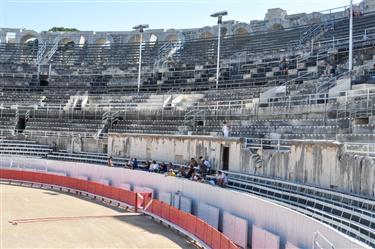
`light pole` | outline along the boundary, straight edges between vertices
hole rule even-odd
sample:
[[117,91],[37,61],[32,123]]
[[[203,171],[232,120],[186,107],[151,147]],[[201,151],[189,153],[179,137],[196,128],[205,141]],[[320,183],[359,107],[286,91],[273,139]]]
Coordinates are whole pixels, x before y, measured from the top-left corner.
[[222,17],[227,15],[229,13],[226,11],[220,11],[222,12],[218,12],[211,14],[211,18],[212,17],[218,18],[218,39],[217,56],[217,62],[216,79],[216,89],[218,89],[219,85],[219,74],[220,64],[219,66],[220,60],[220,49],[221,33],[221,29]]
[[353,0],[351,0],[350,3],[350,14],[349,31],[349,69],[348,67],[349,72],[351,72],[353,68]]
[[142,55],[142,51],[143,33],[144,29],[148,28],[150,26],[147,24],[141,24],[134,27],[133,28],[134,30],[138,30],[140,34],[139,54],[139,60],[138,77],[138,92],[140,91],[141,83],[141,69]]

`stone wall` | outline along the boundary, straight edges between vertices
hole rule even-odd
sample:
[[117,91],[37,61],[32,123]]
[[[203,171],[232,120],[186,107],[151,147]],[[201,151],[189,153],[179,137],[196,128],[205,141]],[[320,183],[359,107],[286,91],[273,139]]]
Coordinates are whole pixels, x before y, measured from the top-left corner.
[[233,171],[253,174],[327,188],[354,194],[362,195],[375,198],[375,160],[368,158],[345,153],[342,145],[330,141],[324,142],[311,141],[301,142],[296,142],[291,147],[290,151],[260,150],[249,150],[244,147],[244,141],[236,138],[225,139],[221,137],[197,136],[171,136],[136,134],[110,134],[108,140],[108,152],[114,156],[135,157],[142,159],[170,161],[178,163],[187,163],[191,157],[197,158],[201,156],[208,158],[216,169],[222,169],[222,147],[229,147],[229,170]]
[[240,167],[230,167],[232,170],[265,176],[273,178],[277,178],[290,181],[327,188],[354,194],[362,195],[375,198],[375,160],[366,157],[345,153],[342,145],[332,142],[315,142],[303,142],[294,144],[291,148],[291,152],[279,152],[271,150],[258,151],[257,153],[242,149]]
[[32,141],[36,141],[39,144],[47,144],[51,145],[55,144],[59,150],[66,150],[70,152],[77,152],[75,153],[84,152],[103,153],[107,153],[107,139],[96,139],[93,137],[86,137],[74,135],[75,136],[50,136],[34,135],[30,134],[28,135],[23,135],[18,137],[18,139],[23,139]]
[[236,138],[225,139],[221,137],[195,136],[171,135],[172,136],[137,134],[116,134],[114,133],[109,135],[108,140],[108,153],[113,156],[136,157],[140,159],[157,160],[169,161],[177,163],[187,163],[192,157],[197,158],[201,156],[209,159],[214,168],[222,168],[222,162],[221,157],[223,147],[229,147],[229,165],[234,165],[238,164],[238,160],[242,145],[241,140]]

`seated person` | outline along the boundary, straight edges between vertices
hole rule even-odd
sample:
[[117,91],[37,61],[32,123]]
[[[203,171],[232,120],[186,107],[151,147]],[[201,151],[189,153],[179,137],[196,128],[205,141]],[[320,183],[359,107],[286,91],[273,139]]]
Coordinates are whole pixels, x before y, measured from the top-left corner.
[[145,163],[145,167],[144,170],[149,171],[150,171],[151,164],[149,160],[148,159]]
[[167,170],[167,165],[163,162],[161,162],[160,165],[160,173],[165,173],[169,170]]
[[164,175],[169,176],[176,176],[176,174],[173,169],[171,169]]
[[125,168],[132,169],[133,169],[133,162],[131,158],[130,160],[128,160],[125,164]]
[[170,170],[174,170],[174,166],[173,166],[172,162],[169,162],[167,166],[167,170],[169,173]]
[[203,178],[198,174],[194,172],[193,171],[192,178],[191,176],[190,180],[195,181],[202,182],[203,180]]
[[114,166],[113,161],[113,159],[111,155],[108,159],[107,164],[107,166],[112,167]]
[[183,166],[182,165],[179,169],[178,174],[177,172],[177,177],[185,177],[186,173],[185,172],[185,167]]
[[222,171],[218,171],[218,173],[216,177],[216,184],[221,187],[225,187],[225,175]]
[[158,173],[160,169],[160,167],[158,163],[155,162],[157,161],[153,161],[151,165],[150,166],[150,172],[154,172]]

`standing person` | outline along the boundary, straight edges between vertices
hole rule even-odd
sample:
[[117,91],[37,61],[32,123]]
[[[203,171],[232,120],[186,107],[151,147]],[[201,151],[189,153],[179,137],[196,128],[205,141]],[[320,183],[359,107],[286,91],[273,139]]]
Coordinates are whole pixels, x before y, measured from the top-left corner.
[[189,161],[189,166],[193,165],[191,166],[196,167],[198,166],[197,160],[196,162],[195,158],[191,158],[190,163]]
[[229,137],[229,130],[230,130],[229,126],[225,120],[223,123],[223,126],[222,131],[225,138]]
[[110,156],[107,162],[107,166],[111,167],[115,166],[113,164],[113,161],[112,156]]
[[207,174],[210,174],[211,168],[211,164],[208,160],[207,157],[206,159],[203,160],[205,161],[203,161],[206,168]]
[[193,176],[193,173],[195,173],[195,170],[193,165],[190,165],[189,169],[185,177],[189,179]]
[[199,159],[198,163],[199,167],[199,171],[202,176],[204,177],[207,173],[207,168],[204,162],[205,161],[202,156]]
[[138,167],[138,162],[136,158],[134,158],[132,162],[133,164],[133,169],[137,169]]
[[281,70],[283,74],[286,75],[288,74],[288,67],[289,63],[287,57],[285,56],[284,55],[280,61],[280,65],[279,66],[280,72]]

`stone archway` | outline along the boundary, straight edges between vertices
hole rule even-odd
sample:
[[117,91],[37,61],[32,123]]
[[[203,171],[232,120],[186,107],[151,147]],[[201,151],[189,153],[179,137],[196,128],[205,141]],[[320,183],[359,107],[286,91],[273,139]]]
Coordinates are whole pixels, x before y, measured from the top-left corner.
[[241,27],[240,27],[236,29],[234,33],[235,36],[245,36],[249,34],[249,33],[245,28]]
[[[130,38],[128,42],[131,43],[139,43],[141,38],[141,35],[140,34],[136,34],[134,35]],[[143,38],[144,40],[144,37]]]
[[95,45],[101,46],[104,47],[108,47],[112,44],[111,43],[107,38],[103,37],[104,38],[99,38],[95,40]]
[[204,32],[200,34],[200,39],[210,39],[214,37],[214,36],[211,32],[207,31]]
[[170,42],[175,42],[179,39],[178,38],[176,34],[169,34],[165,39],[165,41]]
[[20,39],[20,43],[23,44],[33,43],[38,42],[38,38],[35,35],[31,34],[27,34],[21,37],[23,38]]
[[271,31],[280,31],[284,30],[284,28],[281,24],[277,23],[273,24],[271,27]]

